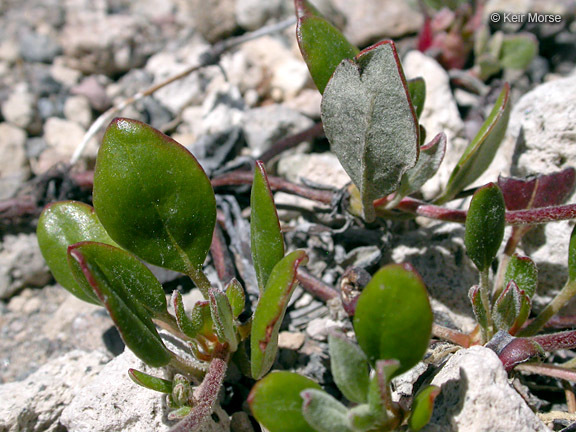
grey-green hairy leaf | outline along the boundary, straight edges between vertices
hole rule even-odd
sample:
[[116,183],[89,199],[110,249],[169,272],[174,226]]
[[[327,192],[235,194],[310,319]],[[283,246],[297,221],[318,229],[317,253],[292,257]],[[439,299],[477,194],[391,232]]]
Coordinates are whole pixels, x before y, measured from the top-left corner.
[[301,395],[304,400],[302,411],[305,419],[317,432],[354,432],[348,425],[347,412],[347,408],[335,398],[322,390],[310,389],[302,391]]
[[338,157],[342,165],[361,193],[365,219],[369,221],[375,218],[372,201],[395,191],[403,174],[417,162],[419,150],[418,123],[409,95],[406,82],[394,44],[390,41],[385,41],[361,52],[352,60],[344,59],[336,69],[324,92],[321,106],[324,129],[333,151]]
[[367,358],[363,351],[355,344],[348,340],[345,335],[339,334],[329,334],[329,347],[332,375],[337,386],[347,399],[353,402],[359,403],[363,403],[367,401],[367,397],[369,384],[369,366]]

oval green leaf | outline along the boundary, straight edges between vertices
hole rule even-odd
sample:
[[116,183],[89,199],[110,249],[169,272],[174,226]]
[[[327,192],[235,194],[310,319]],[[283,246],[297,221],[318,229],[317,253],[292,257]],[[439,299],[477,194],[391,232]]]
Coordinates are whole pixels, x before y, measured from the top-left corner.
[[258,379],[267,373],[274,362],[277,351],[278,333],[290,298],[297,284],[296,273],[299,266],[307,262],[307,256],[304,250],[296,250],[285,257],[274,267],[265,290],[262,294],[257,305],[254,313],[251,331],[251,369],[253,378]]
[[149,365],[155,367],[166,365],[171,359],[170,351],[164,345],[152,321],[153,316],[166,313],[166,301],[162,287],[148,268],[132,255],[120,249],[106,244],[90,242],[82,242],[69,247],[69,262],[76,280],[81,284],[89,284],[98,298],[106,308],[119,331],[126,345],[142,360]]
[[370,379],[370,371],[368,362],[365,354],[358,346],[347,339],[345,335],[335,333],[329,335],[329,349],[332,375],[336,384],[345,397],[352,402],[361,403],[367,402],[367,397]]
[[229,283],[225,291],[228,299],[231,306],[234,318],[237,319],[240,314],[244,311],[245,305],[245,293],[243,288],[239,281],[234,277]]
[[417,117],[420,118],[424,107],[426,92],[426,87],[424,79],[421,77],[417,77],[407,81],[407,84],[412,104],[414,108]]
[[506,82],[491,112],[482,125],[478,133],[468,146],[456,165],[442,194],[435,202],[439,204],[449,201],[467,186],[479,178],[482,173],[486,170],[492,161],[504,137],[508,124],[510,113],[510,106],[509,97],[510,87]]
[[149,126],[138,121],[126,119],[114,119],[106,130],[96,163],[94,185],[94,205],[99,218],[111,237],[120,245],[146,261],[156,265],[187,274],[194,279],[205,259],[210,246],[216,218],[215,197],[209,180],[195,158],[180,144]]
[[523,291],[527,297],[532,298],[536,292],[538,281],[538,271],[534,262],[528,257],[522,257],[515,253],[510,259],[507,265],[505,273],[504,282],[505,287],[511,281],[513,280],[517,286],[519,290]]
[[251,246],[252,258],[260,292],[264,290],[270,274],[275,265],[284,257],[284,241],[282,235],[279,221],[271,190],[268,181],[263,162],[256,161],[254,172],[254,178],[251,193]]
[[430,337],[433,319],[432,311],[425,286],[421,279],[409,264],[400,265],[392,264],[384,267],[377,272],[358,298],[354,320],[354,327],[359,345],[373,364],[378,360],[397,359],[401,365],[396,374],[402,373],[414,366],[421,360],[426,351]]
[[54,276],[57,282],[77,297],[87,302],[99,305],[102,305],[91,289],[86,290],[77,283],[68,264],[67,251],[70,245],[84,241],[93,241],[115,245],[115,243],[110,237],[98,219],[92,207],[84,203],[73,201],[64,201],[49,205],[43,210],[38,223],[37,231],[38,241],[42,254]]
[[342,33],[331,24],[306,0],[295,0],[297,20],[297,40],[303,57],[307,65],[314,82],[322,94],[334,71],[343,59],[352,58],[360,51],[346,39]]
[[411,431],[417,432],[427,425],[431,418],[433,411],[435,399],[440,394],[440,388],[436,386],[427,386],[418,392],[414,399],[411,410],[410,416],[408,422]]
[[172,393],[172,389],[173,385],[172,381],[167,380],[152,376],[143,372],[133,369],[129,369],[128,372],[129,377],[137,384],[148,389],[163,393],[169,394]]
[[209,300],[212,320],[217,334],[221,341],[228,343],[230,353],[231,352],[236,352],[238,343],[232,308],[226,295],[218,289],[211,288],[209,292]]
[[505,204],[503,196],[498,186],[494,183],[490,183],[476,190],[473,196],[467,213],[465,227],[465,244],[467,253],[479,270],[484,271],[488,269],[494,259],[503,240],[505,225]]
[[373,200],[394,192],[398,188],[402,175],[416,164],[419,152],[419,125],[410,98],[406,82],[394,43],[390,41],[384,41],[363,51],[353,60],[343,60],[336,69],[325,90],[321,106],[323,126],[332,150],[360,192],[364,211],[364,218],[371,222],[375,217]]
[[284,371],[274,371],[255,384],[248,397],[248,402],[255,418],[271,432],[316,432],[313,428],[307,423],[302,414],[303,399],[300,395],[302,391],[309,389],[321,390],[320,385],[308,378],[295,373]]

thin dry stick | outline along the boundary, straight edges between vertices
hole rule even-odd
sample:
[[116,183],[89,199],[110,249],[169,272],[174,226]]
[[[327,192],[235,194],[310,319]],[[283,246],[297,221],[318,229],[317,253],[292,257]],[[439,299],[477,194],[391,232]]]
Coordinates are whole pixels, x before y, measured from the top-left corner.
[[112,107],[101,115],[96,120],[87,131],[82,141],[76,149],[70,161],[71,167],[79,160],[87,145],[94,135],[119,112],[125,108],[146,97],[151,95],[160,89],[172,83],[181,79],[202,68],[217,64],[223,54],[227,51],[244,43],[258,38],[262,36],[280,31],[290,26],[295,23],[295,18],[290,18],[280,22],[240,36],[221,41],[212,46],[209,50],[201,55],[199,59],[199,64],[192,66],[162,82],[155,85],[124,100],[117,105]]

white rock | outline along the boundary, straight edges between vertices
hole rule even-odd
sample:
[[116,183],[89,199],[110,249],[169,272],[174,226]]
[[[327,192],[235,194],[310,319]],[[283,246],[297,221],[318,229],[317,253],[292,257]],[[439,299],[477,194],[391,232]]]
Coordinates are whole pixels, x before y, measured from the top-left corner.
[[143,432],[154,431],[158,432],[167,431],[171,428],[164,416],[165,408],[163,402],[163,396],[159,393],[141,388],[130,379],[127,373],[129,368],[134,368],[140,371],[158,376],[162,375],[161,370],[149,368],[126,348],[124,353],[117,357],[105,366],[96,377],[78,391],[75,397],[64,410],[60,420],[69,432],[106,431]]
[[29,174],[28,162],[25,148],[26,136],[25,131],[13,125],[4,122],[0,124],[0,154],[10,156],[0,158],[0,201],[12,197],[17,190],[27,178]]
[[410,51],[403,60],[403,68],[408,79],[423,77],[426,83],[426,99],[420,121],[426,129],[427,137],[431,139],[440,132],[444,132],[447,137],[447,146],[446,155],[438,172],[423,188],[426,196],[433,196],[438,193],[447,182],[452,170],[466,147],[467,142],[461,138],[464,126],[451,90],[448,74],[435,60],[418,51]]
[[24,88],[20,88],[11,93],[7,100],[2,105],[2,114],[7,122],[9,122],[16,126],[26,129],[31,125],[34,119],[35,115],[34,107],[36,102],[35,97]]
[[294,109],[311,118],[320,119],[321,113],[321,104],[322,96],[317,89],[303,89],[298,95],[293,98],[286,101],[285,105],[290,108]]
[[[56,164],[63,162],[67,163],[77,147],[82,141],[86,131],[83,127],[76,122],[55,117],[49,117],[44,125],[44,137],[47,147],[41,154],[37,163],[33,165],[33,169],[36,174],[43,173]],[[97,141],[94,137],[88,144],[83,154],[85,158],[95,159],[98,147]]]
[[278,16],[282,5],[282,0],[269,0],[264,2],[259,0],[236,0],[235,7],[236,19],[239,25],[248,30],[255,30],[263,26],[270,18]]
[[190,18],[194,23],[194,29],[198,31],[207,41],[213,43],[230,35],[237,27],[235,15],[235,0],[210,0],[210,7],[205,7],[207,6],[204,0],[178,0],[179,6],[179,12],[175,18],[184,26],[190,26]]
[[304,130],[312,126],[314,122],[301,114],[286,107],[281,105],[275,104],[249,110],[245,113],[242,126],[244,131],[247,143],[251,150],[253,156],[257,156],[270,148],[276,141],[287,136]]
[[37,238],[35,234],[25,234],[21,233],[16,236],[12,235],[6,235],[0,249],[0,299],[6,299],[10,297],[15,293],[23,288],[31,286],[35,287],[42,286],[50,280],[50,276],[48,268],[42,256],[37,242]]
[[83,128],[87,128],[90,126],[92,119],[92,113],[89,101],[85,96],[71,96],[66,99],[64,107],[64,114],[68,120],[75,122],[82,126]]
[[338,189],[342,188],[351,181],[348,175],[344,170],[337,157],[332,153],[297,154],[287,155],[279,160],[277,170],[280,175],[293,182],[298,183],[302,183],[302,179],[304,178],[313,182]]
[[506,431],[525,432],[550,431],[532,411],[525,401],[509,384],[507,375],[495,352],[480,346],[475,346],[469,349],[462,349],[452,356],[430,383],[441,387],[441,391],[435,402],[434,410],[430,423],[422,429],[422,432],[483,432]]
[[[52,431],[61,430],[58,421],[62,410],[69,404],[80,387],[80,383],[95,376],[108,359],[105,355],[99,352],[87,352],[75,350],[47,363],[23,381],[8,383],[0,386],[0,430],[8,432],[33,431]],[[91,430],[101,430],[97,428]]]
[[[515,155],[510,159],[512,163],[511,171],[514,176],[525,176],[531,174],[555,172],[567,167],[576,167],[576,80],[576,74],[572,76],[542,84],[518,100],[512,111],[507,136],[503,145],[515,148]],[[572,228],[572,222],[562,221],[539,227],[525,237],[522,244],[525,251],[539,264],[539,293],[552,289],[557,290],[561,288],[566,280],[567,256],[569,234]],[[571,203],[576,202],[576,192],[566,202]]]
[[416,33],[420,28],[423,22],[423,18],[415,3],[390,0],[364,0],[360,1],[338,0],[333,0],[334,5],[347,19],[347,24],[344,33],[351,42],[358,46],[364,46],[368,43],[377,41],[384,38],[393,38],[411,33]]

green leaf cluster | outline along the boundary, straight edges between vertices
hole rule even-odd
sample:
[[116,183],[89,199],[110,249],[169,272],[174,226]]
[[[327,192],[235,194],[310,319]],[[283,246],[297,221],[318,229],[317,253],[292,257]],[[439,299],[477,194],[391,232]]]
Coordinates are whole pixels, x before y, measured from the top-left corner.
[[[256,419],[271,432],[291,430],[324,432],[333,431],[355,432],[366,431],[392,431],[407,421],[413,431],[420,430],[429,421],[433,407],[433,401],[439,390],[434,387],[424,387],[416,398],[411,411],[407,412],[392,400],[390,385],[391,379],[415,366],[422,358],[428,346],[433,318],[430,305],[424,284],[414,270],[408,265],[387,265],[377,272],[359,297],[354,318],[354,329],[358,344],[351,341],[344,333],[333,333],[329,335],[329,348],[332,376],[339,389],[352,406],[347,406],[319,388],[317,383],[296,373],[275,371],[260,380],[251,391],[248,401]],[[297,429],[290,429],[289,424],[297,425]]]

